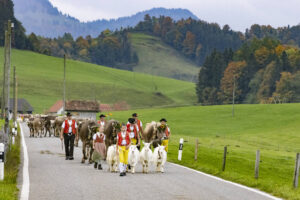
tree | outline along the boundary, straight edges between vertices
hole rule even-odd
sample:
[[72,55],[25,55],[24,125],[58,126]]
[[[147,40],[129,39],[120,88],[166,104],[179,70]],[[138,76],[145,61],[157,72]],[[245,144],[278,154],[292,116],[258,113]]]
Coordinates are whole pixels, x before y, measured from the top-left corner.
[[183,42],[183,48],[182,50],[185,55],[190,58],[193,58],[195,54],[195,49],[196,45],[195,36],[192,32],[188,31],[187,31],[185,39]]

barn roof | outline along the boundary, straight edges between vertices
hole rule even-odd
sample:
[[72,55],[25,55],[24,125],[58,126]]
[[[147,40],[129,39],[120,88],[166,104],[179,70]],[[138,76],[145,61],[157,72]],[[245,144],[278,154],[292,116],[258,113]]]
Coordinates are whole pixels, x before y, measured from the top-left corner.
[[[26,99],[20,98],[21,99],[17,99],[17,111],[20,112],[33,112],[34,109],[33,108]],[[9,106],[9,110],[12,111],[14,106],[14,103],[13,98],[10,98]]]
[[57,113],[63,106],[63,100],[59,100],[47,111],[50,113]]
[[107,111],[111,111],[112,109],[110,105],[108,104],[100,104],[100,111],[102,112]]
[[90,101],[76,100],[66,101],[66,111],[76,111],[83,112],[99,112],[99,102],[97,101]]

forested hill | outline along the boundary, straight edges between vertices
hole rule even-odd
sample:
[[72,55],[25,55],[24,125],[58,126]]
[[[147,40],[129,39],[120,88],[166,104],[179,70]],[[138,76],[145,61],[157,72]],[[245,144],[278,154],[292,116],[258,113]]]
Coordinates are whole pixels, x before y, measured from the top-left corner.
[[176,9],[154,8],[150,10],[144,11],[131,16],[108,20],[98,20],[90,22],[85,23],[81,23],[78,19],[63,14],[47,0],[13,0],[15,7],[15,14],[18,19],[20,19],[26,29],[28,34],[33,32],[38,35],[46,37],[54,37],[63,36],[64,33],[71,33],[75,37],[91,35],[93,37],[98,36],[103,30],[108,29],[113,31],[122,27],[131,27],[136,26],[138,22],[142,21],[146,14],[157,17],[162,16],[170,16],[175,20],[186,19],[190,17],[194,19],[198,19],[195,15],[188,10],[184,9]]

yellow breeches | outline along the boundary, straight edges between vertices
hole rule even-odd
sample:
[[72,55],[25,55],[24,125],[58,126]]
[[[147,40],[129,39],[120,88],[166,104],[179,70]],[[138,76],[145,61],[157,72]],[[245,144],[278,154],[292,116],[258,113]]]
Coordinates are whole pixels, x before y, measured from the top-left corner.
[[134,145],[138,144],[137,143],[137,139],[133,138],[131,140],[131,144]]
[[162,144],[160,145],[165,146],[165,151],[168,152],[168,146],[169,140],[162,140]]
[[119,146],[119,155],[120,163],[127,164],[128,164],[128,148],[126,151],[126,146]]

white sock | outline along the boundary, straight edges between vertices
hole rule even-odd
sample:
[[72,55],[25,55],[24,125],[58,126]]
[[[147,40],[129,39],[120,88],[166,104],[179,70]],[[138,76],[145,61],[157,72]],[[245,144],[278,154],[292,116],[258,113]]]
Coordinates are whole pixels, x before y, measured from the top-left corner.
[[119,168],[121,174],[123,171],[123,164],[121,163],[119,163]]
[[125,173],[127,169],[127,165],[125,164],[123,164],[124,170]]

